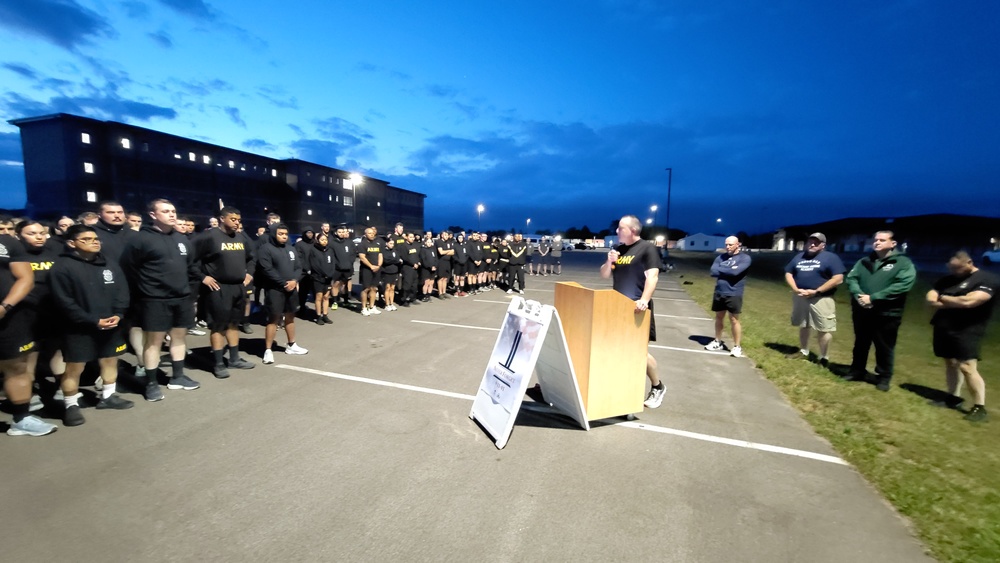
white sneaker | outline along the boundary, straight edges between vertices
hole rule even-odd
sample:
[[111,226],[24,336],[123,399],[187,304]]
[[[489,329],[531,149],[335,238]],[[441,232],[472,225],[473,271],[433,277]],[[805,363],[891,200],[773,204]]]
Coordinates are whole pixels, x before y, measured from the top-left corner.
[[371,314],[371,313],[368,308],[363,308],[361,312],[362,315],[365,316],[370,316]]
[[738,358],[743,357],[743,352],[741,346],[736,346],[731,350],[730,354],[732,357],[736,357]]
[[644,406],[648,408],[658,408],[661,404],[666,390],[661,381],[661,388],[652,387],[644,402]]
[[381,312],[377,307],[372,307],[370,310],[370,314],[374,315],[378,315],[382,313]]
[[724,343],[718,340],[714,340],[704,347],[705,350],[714,351],[724,350],[725,348]]
[[263,363],[266,364],[272,364],[274,363],[274,359],[272,351],[273,350],[267,349],[264,352],[263,359]]
[[308,353],[308,350],[295,344],[291,344],[285,348],[285,353],[291,355],[304,355]]
[[509,289],[505,292],[508,294],[513,294],[513,290],[511,289]]

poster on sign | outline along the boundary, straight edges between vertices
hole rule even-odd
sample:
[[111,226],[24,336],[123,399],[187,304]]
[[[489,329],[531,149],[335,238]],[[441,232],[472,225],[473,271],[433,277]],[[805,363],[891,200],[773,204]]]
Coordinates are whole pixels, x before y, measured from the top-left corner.
[[[568,397],[573,394],[569,389],[575,389],[575,401],[566,400],[576,404],[568,409],[580,413],[573,419],[582,420],[586,426],[586,417],[583,411],[582,402],[565,346],[544,347],[547,332],[553,320],[554,308],[515,297],[509,306],[469,416],[480,423],[493,438],[498,449],[502,449],[507,443],[530,380],[539,361],[539,357],[544,349],[562,351],[562,360],[549,358],[541,364],[547,366],[558,365],[558,369],[545,369],[545,373],[560,374],[569,381],[553,381],[552,388],[563,390],[560,395]],[[556,330],[557,338],[562,339],[561,330]]]

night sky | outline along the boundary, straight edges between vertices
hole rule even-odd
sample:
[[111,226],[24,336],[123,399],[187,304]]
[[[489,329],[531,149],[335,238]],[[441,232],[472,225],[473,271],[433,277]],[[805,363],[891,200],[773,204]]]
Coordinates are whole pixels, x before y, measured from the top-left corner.
[[941,212],[1000,216],[1000,1],[907,0],[820,2],[784,1],[454,1],[414,2],[310,0],[0,0],[0,207],[21,207],[25,201],[20,135],[6,120],[62,112],[123,122],[278,158],[295,157],[387,180],[398,187],[426,193],[426,227],[477,226],[476,205],[484,204],[483,228],[554,229],[588,226],[596,232],[628,212],[664,221],[669,167],[673,169],[671,226],[691,231],[757,232],[782,226],[854,216],[897,216]]

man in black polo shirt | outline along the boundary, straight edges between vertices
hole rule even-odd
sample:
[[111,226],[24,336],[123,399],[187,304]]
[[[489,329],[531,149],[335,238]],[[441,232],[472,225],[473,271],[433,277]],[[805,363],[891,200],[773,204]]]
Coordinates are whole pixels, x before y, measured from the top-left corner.
[[[648,309],[650,314],[649,341],[655,341],[656,337],[652,298],[656,288],[661,260],[656,247],[651,243],[640,238],[642,224],[635,215],[627,215],[620,220],[617,233],[620,244],[609,252],[606,262],[602,264],[600,271],[602,278],[613,278],[613,288],[635,302],[635,313],[640,314]],[[644,402],[645,407],[658,408],[662,402],[665,392],[665,387],[657,375],[657,362],[647,351],[647,361],[646,374],[651,384],[651,389]]]
[[236,369],[253,369],[255,364],[239,356],[239,325],[242,321],[247,300],[246,288],[252,282],[255,269],[254,256],[247,240],[239,230],[241,223],[241,213],[236,207],[222,207],[219,213],[219,228],[206,230],[194,240],[196,254],[203,276],[201,283],[199,310],[204,314],[210,331],[210,342],[213,359],[213,375],[220,380],[230,376],[226,363],[226,352],[228,348],[228,367]]
[[960,251],[954,254],[947,265],[951,274],[937,281],[926,297],[928,304],[936,310],[931,322],[934,326],[933,337],[933,348],[935,355],[945,360],[947,384],[950,398],[938,405],[957,409],[962,402],[960,393],[962,378],[967,382],[973,397],[974,405],[964,418],[972,422],[984,422],[989,418],[985,406],[985,383],[978,371],[977,365],[983,338],[992,313],[994,298],[1000,281],[994,274],[977,268],[968,252]]
[[375,305],[378,298],[378,287],[380,276],[380,270],[383,264],[383,247],[382,242],[376,239],[376,229],[368,226],[365,230],[365,236],[358,250],[358,254],[360,262],[359,271],[359,281],[361,288],[362,316],[377,315],[381,313]]

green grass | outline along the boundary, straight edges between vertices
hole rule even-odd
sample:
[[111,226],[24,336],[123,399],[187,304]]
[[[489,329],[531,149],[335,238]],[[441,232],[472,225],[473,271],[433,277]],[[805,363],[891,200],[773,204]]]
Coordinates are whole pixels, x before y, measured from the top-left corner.
[[[789,325],[791,293],[783,279],[783,267],[792,256],[787,253],[755,253],[744,300],[742,345],[746,353],[820,435],[824,437],[880,491],[885,498],[912,522],[915,532],[938,560],[960,562],[1000,562],[1000,427],[1000,409],[993,411],[994,421],[976,425],[965,421],[959,411],[931,407],[922,396],[898,386],[906,384],[945,389],[943,362],[931,352],[931,312],[922,301],[936,275],[922,276],[910,295],[899,334],[892,391],[883,394],[869,384],[844,382],[816,363],[787,360],[783,355],[798,348],[798,329]],[[671,275],[693,283],[683,286],[698,303],[709,311],[715,281],[707,274],[714,256],[680,252],[670,254],[677,268]],[[842,285],[837,294],[838,328],[831,347],[831,362],[842,370],[850,363],[853,338],[848,291]],[[1000,328],[996,314],[984,343],[979,371],[987,382],[987,408],[991,390],[1000,389]],[[965,388],[965,408],[972,404]],[[818,351],[813,339],[810,350]]]

